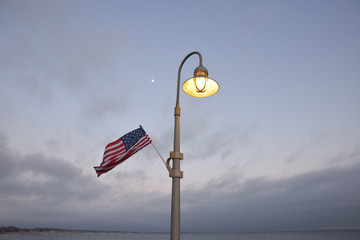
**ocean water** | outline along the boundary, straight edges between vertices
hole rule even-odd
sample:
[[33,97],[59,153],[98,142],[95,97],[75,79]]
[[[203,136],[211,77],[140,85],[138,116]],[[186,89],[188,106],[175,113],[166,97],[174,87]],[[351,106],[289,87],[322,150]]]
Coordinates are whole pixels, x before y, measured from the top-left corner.
[[[181,234],[181,239],[184,240],[360,240],[360,231],[355,231],[345,230],[343,231],[305,231],[283,232],[246,233],[185,233]],[[161,233],[49,233],[37,234],[10,234],[0,235],[0,240],[146,240],[169,240],[170,238],[169,234]]]

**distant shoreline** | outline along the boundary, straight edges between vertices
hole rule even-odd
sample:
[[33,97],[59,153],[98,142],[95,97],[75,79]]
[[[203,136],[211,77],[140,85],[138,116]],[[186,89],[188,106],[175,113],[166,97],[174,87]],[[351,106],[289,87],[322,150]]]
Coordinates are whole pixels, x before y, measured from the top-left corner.
[[0,227],[0,235],[9,234],[41,234],[62,233],[124,233],[122,234],[129,233],[142,233],[140,232],[120,231],[107,231],[87,230],[71,230],[67,229],[49,228],[22,228],[11,226],[7,227]]
[[[102,233],[107,234],[105,233],[128,234],[171,234],[168,232],[145,232],[123,231],[115,231],[93,230],[72,230],[68,229],[50,228],[21,228],[13,226],[7,227],[0,227],[0,235],[25,234],[51,234],[72,233],[87,234],[91,233],[95,234]],[[309,232],[332,231],[360,231],[360,229],[309,229],[305,230],[292,230],[274,231],[252,232],[227,232],[230,233],[265,233],[288,232]],[[211,232],[182,232],[182,234],[194,234],[209,233]]]

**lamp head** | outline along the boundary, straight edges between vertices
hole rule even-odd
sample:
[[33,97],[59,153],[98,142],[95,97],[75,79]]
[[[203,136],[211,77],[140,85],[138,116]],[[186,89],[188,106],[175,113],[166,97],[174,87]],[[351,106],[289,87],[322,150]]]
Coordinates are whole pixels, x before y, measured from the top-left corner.
[[210,96],[214,94],[219,90],[219,86],[217,82],[214,80],[208,77],[208,72],[206,68],[204,66],[200,65],[194,71],[194,77],[189,79],[184,82],[183,86],[183,90],[189,95],[195,97],[206,97]]

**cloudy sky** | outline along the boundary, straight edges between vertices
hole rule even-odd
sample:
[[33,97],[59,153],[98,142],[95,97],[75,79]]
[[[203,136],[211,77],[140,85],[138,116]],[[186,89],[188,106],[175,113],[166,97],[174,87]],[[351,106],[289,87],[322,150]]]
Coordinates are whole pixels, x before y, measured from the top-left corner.
[[[56,1],[13,1],[1,0],[0,8],[0,226],[39,227],[104,230],[149,231],[170,231],[171,178],[158,155],[150,145],[111,171],[97,178],[93,166],[100,165],[105,145],[142,124],[165,159],[172,149],[177,71],[182,60],[189,53],[196,50],[202,53],[204,66],[209,70],[209,75],[220,83],[219,93],[207,99],[196,99],[181,92],[181,152],[185,153],[181,168],[185,175],[181,182],[182,231],[256,231],[279,230],[360,228],[360,19],[360,2],[347,0],[329,1],[133,1]],[[185,64],[182,71],[182,82],[191,76],[199,61],[195,54]]]

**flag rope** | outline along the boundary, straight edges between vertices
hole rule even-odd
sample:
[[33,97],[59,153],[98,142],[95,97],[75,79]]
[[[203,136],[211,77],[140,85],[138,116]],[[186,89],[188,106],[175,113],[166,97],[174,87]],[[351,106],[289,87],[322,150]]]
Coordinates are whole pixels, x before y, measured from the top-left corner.
[[158,150],[153,143],[152,141],[151,144],[154,148],[160,157],[162,161],[166,167],[168,171],[170,171],[169,168],[169,167],[166,163],[164,159]]

